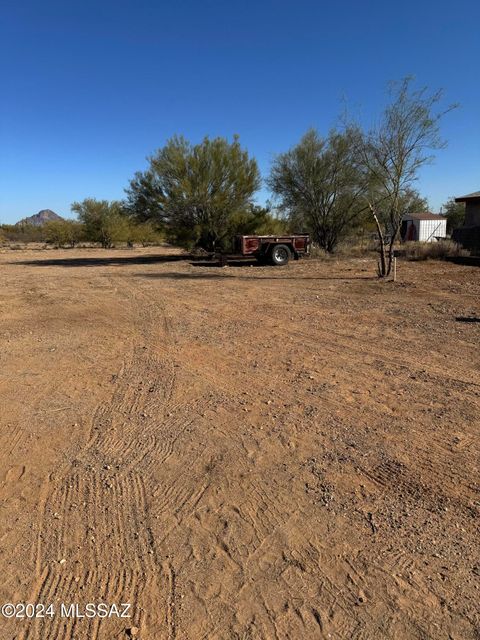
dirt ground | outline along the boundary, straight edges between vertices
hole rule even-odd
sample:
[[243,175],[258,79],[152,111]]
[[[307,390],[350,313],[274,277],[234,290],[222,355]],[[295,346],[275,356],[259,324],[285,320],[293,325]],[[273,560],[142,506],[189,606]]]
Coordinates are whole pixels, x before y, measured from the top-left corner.
[[[53,603],[55,614],[33,620],[0,618],[1,640],[110,640],[134,637],[144,640],[428,639],[465,640],[480,638],[480,592],[479,523],[480,323],[461,320],[480,316],[480,269],[446,263],[399,263],[398,283],[377,281],[373,259],[302,261],[283,267],[194,266],[167,249],[134,250],[4,251],[0,254],[0,603]],[[60,604],[131,603],[131,618],[60,616]]]

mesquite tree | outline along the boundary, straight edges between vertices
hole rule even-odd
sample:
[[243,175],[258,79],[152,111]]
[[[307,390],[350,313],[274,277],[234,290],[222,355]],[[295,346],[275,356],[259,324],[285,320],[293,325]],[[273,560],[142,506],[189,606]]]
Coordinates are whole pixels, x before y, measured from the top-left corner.
[[150,159],[150,165],[147,171],[136,174],[127,191],[126,209],[137,218],[161,223],[174,240],[187,245],[194,244],[208,250],[215,250],[228,240],[233,217],[250,209],[253,203],[253,196],[260,186],[260,175],[256,161],[241,147],[237,135],[231,143],[223,138],[210,139],[206,137],[200,144],[193,145],[182,137],[174,137]]
[[94,242],[99,242],[103,248],[110,248],[114,246],[115,242],[123,241],[125,236],[125,230],[128,224],[128,220],[123,214],[122,204],[117,201],[97,200],[93,198],[88,198],[80,202],[74,202],[71,206],[71,210],[78,214],[79,221],[83,226],[85,239]]
[[313,129],[308,131],[292,149],[276,157],[273,163],[268,183],[273,192],[280,200],[279,209],[285,213],[293,229],[310,231],[314,241],[327,252],[332,252],[358,216],[362,194],[365,186],[364,175],[355,156],[354,150],[358,144],[359,131],[352,127],[343,132],[331,131],[327,138],[323,138]]
[[391,102],[387,106],[379,124],[363,136],[356,152],[368,178],[368,187],[366,191],[368,206],[375,221],[380,245],[380,255],[378,269],[379,276],[384,277],[390,275],[394,254],[394,245],[398,238],[403,215],[406,213],[407,196],[421,168],[432,160],[432,151],[443,148],[445,144],[440,135],[439,124],[443,115],[455,107],[453,105],[442,111],[436,110],[442,97],[442,92],[429,93],[427,88],[416,90],[411,89],[412,78],[406,78],[399,83],[392,85]]

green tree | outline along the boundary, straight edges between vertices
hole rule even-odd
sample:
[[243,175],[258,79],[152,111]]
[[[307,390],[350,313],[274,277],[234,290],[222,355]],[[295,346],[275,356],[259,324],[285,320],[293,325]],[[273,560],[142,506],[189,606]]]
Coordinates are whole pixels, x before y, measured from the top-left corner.
[[58,247],[67,245],[73,248],[81,241],[84,235],[84,225],[78,221],[72,220],[54,220],[46,223],[43,227],[45,241],[53,244]]
[[233,142],[220,138],[211,139],[207,137],[199,144],[193,145],[182,137],[174,137],[150,159],[150,165],[147,171],[136,174],[127,190],[127,211],[139,220],[151,220],[164,225],[170,239],[184,245],[196,245],[208,250],[216,250],[226,244],[233,216],[247,210],[251,204],[253,196],[260,186],[260,176],[257,164],[240,145],[239,140],[235,135]]
[[447,201],[442,207],[442,208],[447,219],[447,232],[450,233],[456,228],[460,227],[463,225],[465,217],[465,203],[456,203],[454,197],[450,197]]
[[79,202],[75,202],[71,205],[71,209],[77,214],[80,221],[84,226],[85,234],[86,239],[93,242],[99,242],[103,248],[111,248],[116,242],[127,241],[129,223],[123,212],[122,203],[115,201],[98,200],[89,198]]
[[161,243],[164,239],[163,233],[158,229],[154,223],[150,222],[137,222],[134,218],[128,217],[125,220],[126,224],[125,231],[125,240],[129,246],[133,246],[135,244],[140,244],[144,247]]
[[[279,235],[285,233],[287,229],[287,225],[286,221],[273,215],[269,206],[265,207],[257,205],[250,205],[247,209],[232,215],[229,223],[228,236],[233,240],[234,236],[238,234],[245,235]],[[233,244],[232,246],[228,248],[233,248]]]
[[385,109],[379,125],[371,129],[362,139],[356,151],[369,178],[367,194],[367,202],[376,224],[380,249],[380,256],[378,268],[379,276],[384,277],[390,274],[393,261],[394,245],[398,238],[403,215],[407,212],[408,194],[418,176],[419,170],[432,159],[431,151],[443,148],[445,144],[440,135],[439,124],[443,115],[454,107],[438,112],[438,105],[442,97],[442,92],[429,93],[427,88],[416,90],[411,89],[411,78],[406,78],[399,83],[392,85],[391,100]]
[[161,230],[157,228],[155,224],[151,222],[146,222],[144,223],[136,224],[134,238],[135,236],[135,241],[141,244],[145,247],[151,245],[159,244],[164,241],[164,236]]
[[406,213],[422,213],[429,212],[429,204],[427,198],[423,197],[415,188],[406,188],[400,196],[400,209]]
[[327,138],[321,138],[316,130],[309,130],[296,146],[276,158],[273,163],[268,183],[274,194],[280,198],[280,210],[284,211],[292,227],[298,230],[310,230],[314,239],[325,251],[332,252],[356,219],[362,206],[362,194],[364,186],[364,175],[359,166],[354,153],[355,142],[359,135],[357,129],[352,127],[343,132],[331,131]]

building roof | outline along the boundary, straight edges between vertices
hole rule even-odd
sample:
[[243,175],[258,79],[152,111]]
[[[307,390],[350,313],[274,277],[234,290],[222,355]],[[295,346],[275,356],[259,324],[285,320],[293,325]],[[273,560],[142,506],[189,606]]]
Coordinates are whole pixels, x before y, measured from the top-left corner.
[[464,202],[468,200],[473,200],[480,199],[480,191],[479,191],[455,198],[455,202]]
[[442,221],[447,219],[441,215],[428,212],[422,212],[420,213],[412,213],[404,214],[403,219],[406,220],[412,219],[415,220],[431,220]]

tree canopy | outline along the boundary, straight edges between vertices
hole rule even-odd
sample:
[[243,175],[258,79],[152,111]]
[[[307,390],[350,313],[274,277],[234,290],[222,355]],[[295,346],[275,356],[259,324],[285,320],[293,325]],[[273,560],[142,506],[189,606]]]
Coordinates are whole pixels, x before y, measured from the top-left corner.
[[214,250],[226,243],[233,217],[249,210],[253,203],[253,196],[260,186],[260,175],[256,161],[241,147],[237,136],[230,142],[223,138],[210,139],[206,137],[201,143],[193,145],[184,138],[175,136],[149,160],[150,164],[146,171],[137,173],[127,189],[126,211],[141,220],[155,220],[162,223],[172,239],[187,245],[197,245],[209,250]]
[[446,146],[440,135],[439,123],[441,119],[453,106],[443,110],[438,109],[442,96],[442,91],[430,93],[426,87],[416,90],[412,89],[412,78],[407,78],[392,86],[390,103],[386,106],[379,124],[362,136],[356,153],[368,177],[367,201],[376,222],[380,243],[379,275],[384,276],[389,275],[393,261],[394,245],[398,237],[403,214],[407,213],[408,195],[412,190],[421,168],[432,160],[432,152]]
[[79,222],[75,220],[53,220],[46,223],[42,229],[46,242],[52,243],[57,247],[67,245],[73,248],[84,238],[84,226]]
[[354,155],[355,141],[359,134],[356,129],[350,128],[343,132],[331,131],[327,138],[323,138],[313,129],[309,130],[293,148],[277,157],[273,163],[268,183],[274,194],[280,198],[280,208],[286,215],[292,227],[302,231],[307,230],[311,232],[314,240],[324,249],[329,252],[333,251],[359,213],[364,180],[364,176]]
[[463,225],[465,218],[465,203],[456,203],[454,197],[450,197],[447,201],[443,206],[444,214],[447,219],[447,230],[450,234],[454,229]]
[[113,246],[116,241],[124,241],[129,220],[123,215],[122,204],[116,201],[98,200],[92,198],[88,198],[80,202],[74,202],[71,206],[72,211],[78,214],[79,221],[84,225],[86,239],[94,242],[98,242],[105,248],[109,248]]

